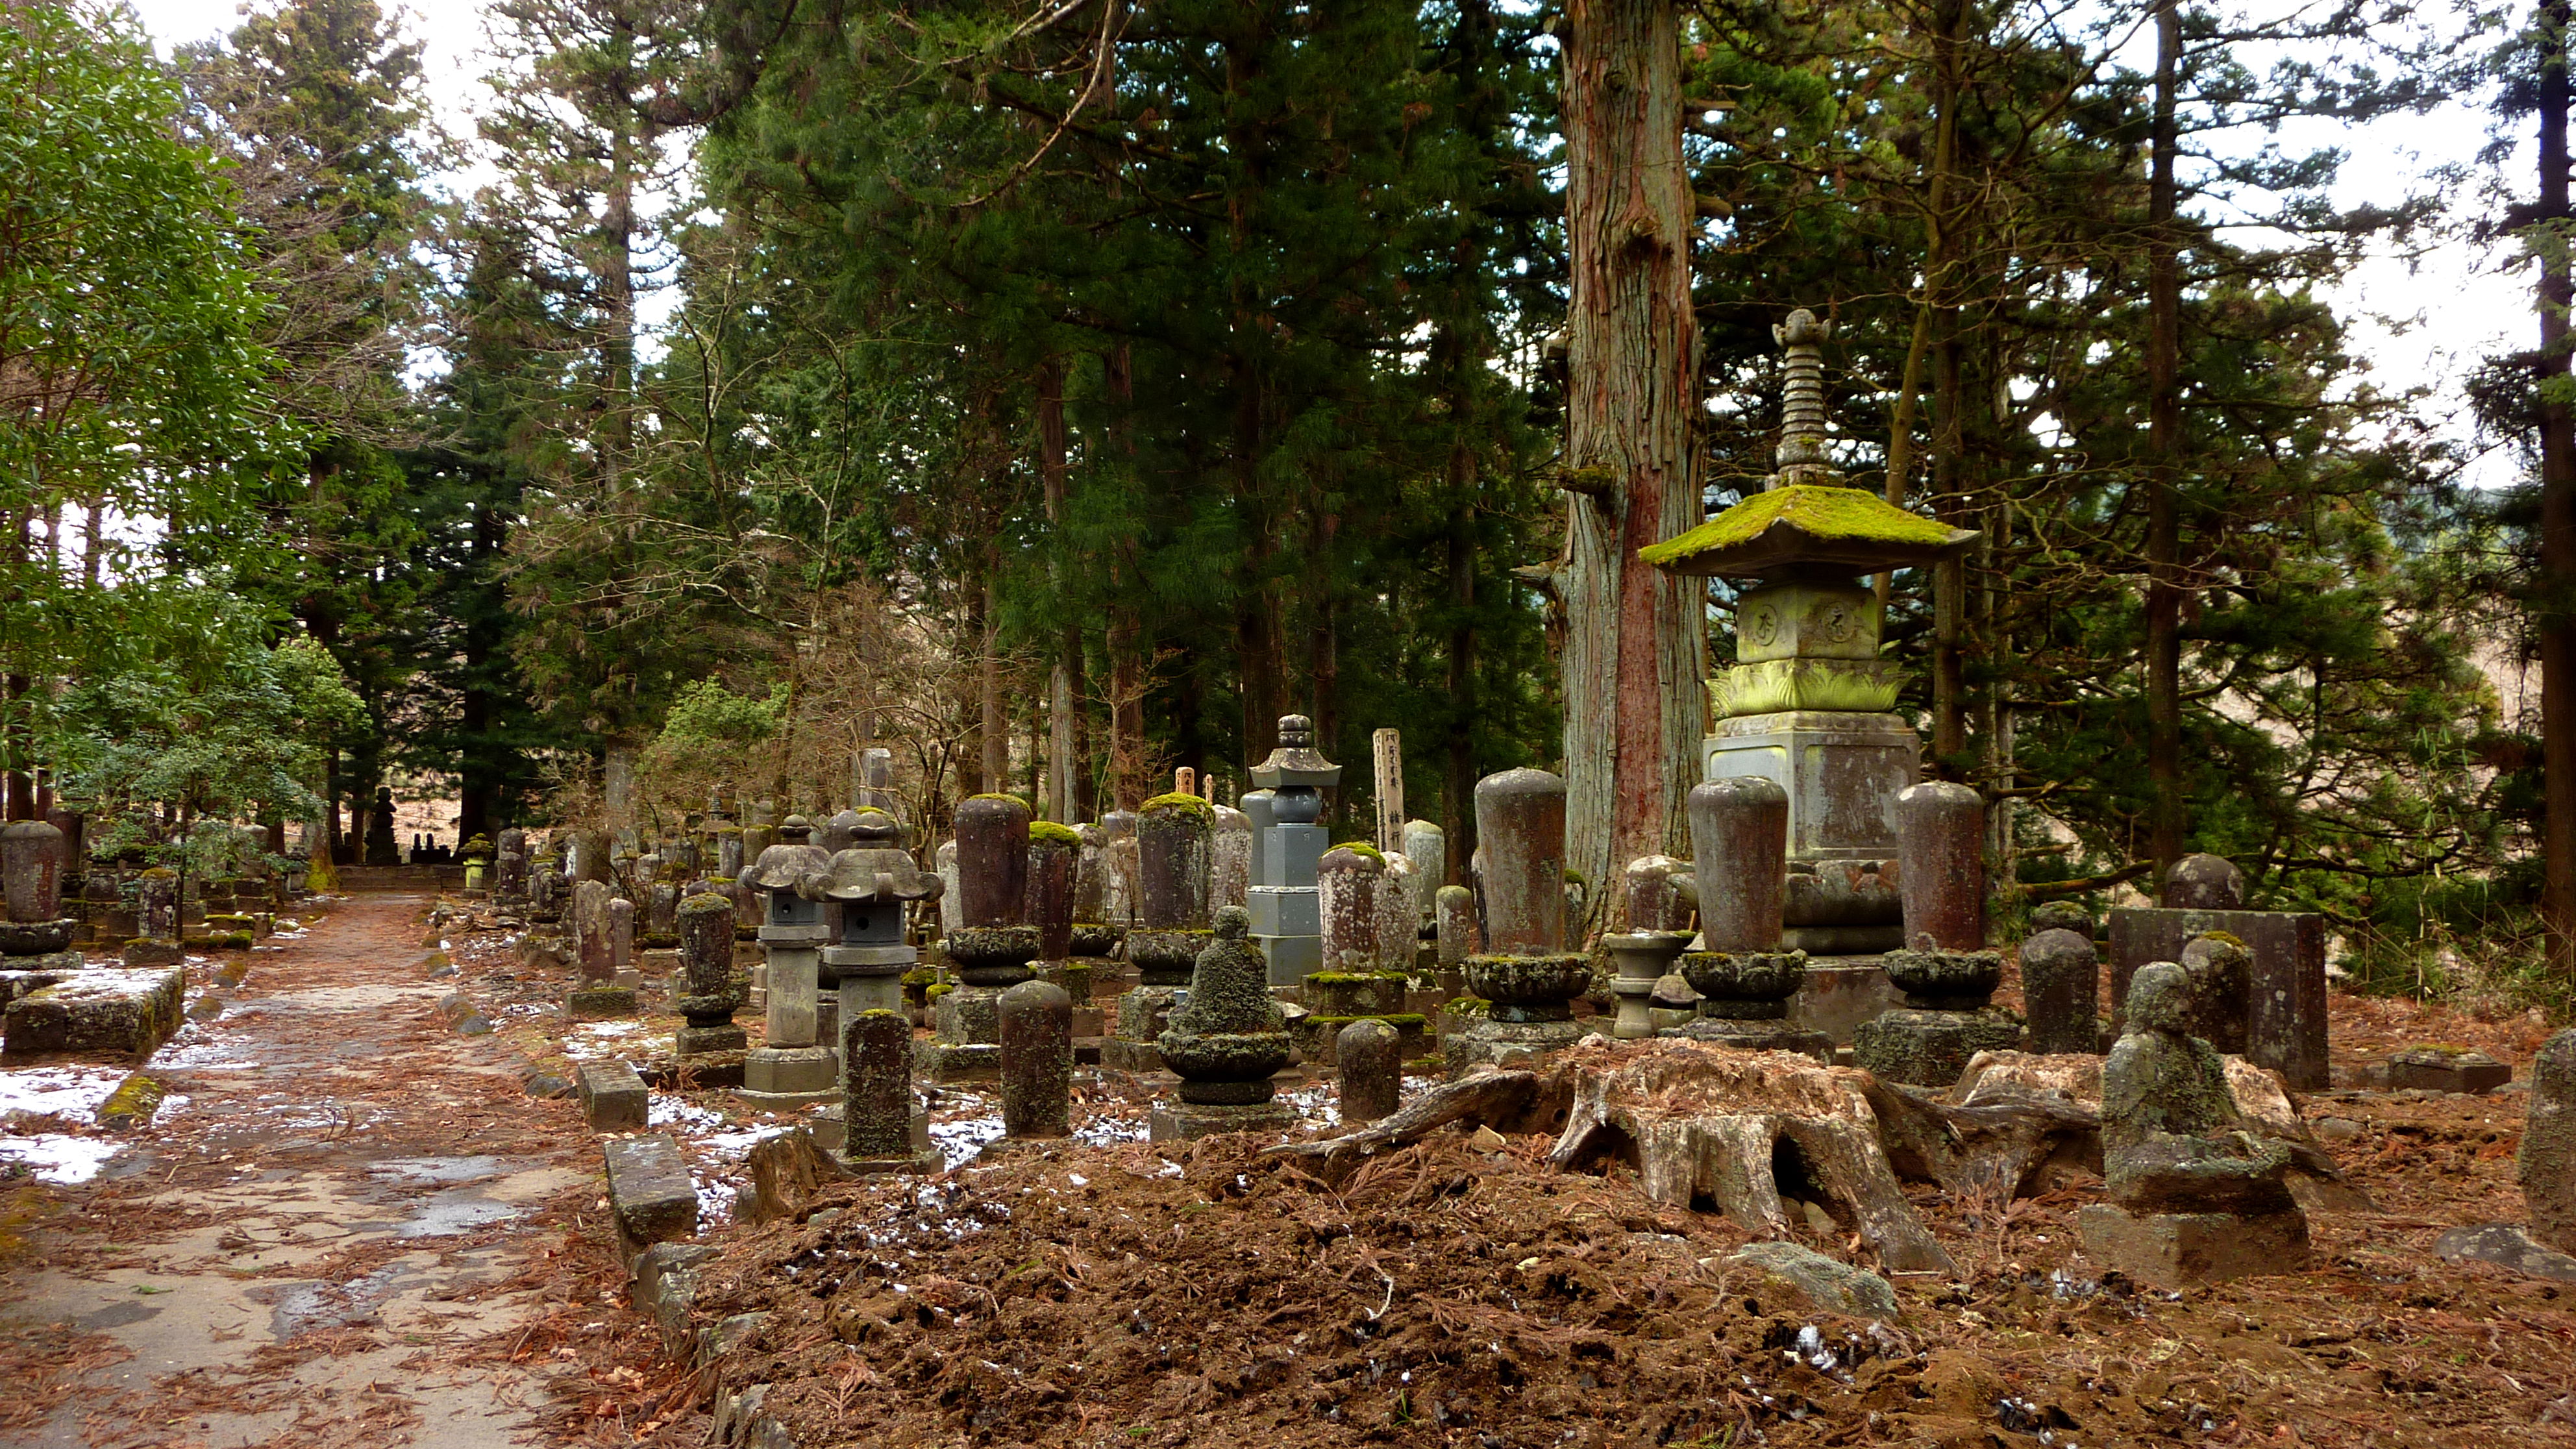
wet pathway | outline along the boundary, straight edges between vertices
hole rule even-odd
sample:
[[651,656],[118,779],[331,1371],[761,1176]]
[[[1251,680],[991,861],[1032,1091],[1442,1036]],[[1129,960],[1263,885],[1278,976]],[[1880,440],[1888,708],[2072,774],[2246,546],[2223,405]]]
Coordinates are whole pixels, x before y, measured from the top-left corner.
[[251,955],[248,978],[231,990],[212,985],[210,965],[191,965],[191,993],[223,1001],[221,1016],[193,1024],[144,1069],[174,1094],[159,1117],[85,1185],[0,1188],[0,1443],[72,1446],[433,1444],[449,1449],[564,1440],[562,1418],[616,1355],[587,1351],[581,1339],[633,1333],[602,1231],[595,1144],[571,1102],[527,1099],[518,1063],[496,1038],[456,1036],[436,1008],[453,983],[426,977],[419,897],[376,895],[339,900],[303,938]]

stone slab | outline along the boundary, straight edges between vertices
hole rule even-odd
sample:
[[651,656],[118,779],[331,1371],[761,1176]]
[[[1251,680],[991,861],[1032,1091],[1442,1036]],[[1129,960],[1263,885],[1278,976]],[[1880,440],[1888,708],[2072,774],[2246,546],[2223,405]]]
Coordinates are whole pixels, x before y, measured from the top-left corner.
[[2330,1086],[2324,916],[2312,913],[2131,908],[2114,908],[2109,914],[2109,999],[2116,1012],[2125,999],[2131,976],[2139,966],[2156,961],[2179,961],[2183,946],[2194,936],[2215,930],[2241,939],[2252,954],[2248,1003],[2248,1059],[2280,1072],[2293,1090],[2310,1091]]
[[1903,993],[1892,984],[1877,956],[1810,956],[1801,988],[1789,999],[1787,1021],[1796,1026],[1821,1032],[1837,1045],[1849,1044],[1860,1026],[1904,1004]]
[[2091,1204],[2080,1210],[2078,1227],[2087,1256],[2150,1286],[2172,1289],[2242,1277],[2301,1272],[2309,1262],[2309,1242],[2304,1216],[2295,1212],[2246,1217],[2232,1214],[2133,1214],[2110,1204]]
[[154,968],[84,968],[66,973],[51,983],[31,986],[9,1002],[0,1023],[0,1051],[11,1057],[56,1054],[82,1054],[141,1060],[178,1031],[182,1023],[185,987],[184,967]]
[[1826,1065],[1832,1065],[1837,1044],[1821,1032],[1780,1021],[1732,1021],[1721,1019],[1701,1019],[1667,1030],[1659,1030],[1656,1035],[1741,1050],[1756,1051],[1782,1050],[1802,1053]]
[[1760,776],[1781,785],[1790,797],[1789,855],[1801,860],[1892,859],[1896,836],[1892,810],[1896,795],[1918,781],[1921,740],[1903,718],[1894,714],[1794,711],[1728,718],[1702,744],[1703,779]]
[[1301,1120],[1294,1108],[1275,1100],[1246,1106],[1205,1105],[1157,1101],[1149,1115],[1149,1140],[1155,1142],[1193,1141],[1209,1136],[1232,1132],[1278,1133],[1292,1129]]
[[1458,1079],[1480,1064],[1510,1069],[1535,1066],[1543,1057],[1589,1035],[1586,1024],[1573,1021],[1541,1023],[1500,1022],[1488,1018],[1444,1035],[1440,1045],[1448,1076]]
[[739,1094],[746,1103],[768,1110],[785,1111],[836,1098],[840,1091],[838,1054],[829,1047],[811,1046],[798,1048],[756,1048],[745,1054],[743,1087]]
[[1419,1015],[1401,1014],[1374,1016],[1327,1016],[1311,1012],[1291,1019],[1290,1032],[1301,1062],[1315,1066],[1337,1066],[1337,1043],[1340,1030],[1355,1020],[1370,1019],[1383,1021],[1398,1033],[1397,1060],[1406,1062],[1422,1056],[1431,1048],[1432,1040],[1428,1018]]
[[2396,1052],[2385,1064],[2386,1084],[2391,1091],[2411,1088],[2452,1093],[2483,1094],[2512,1081],[2512,1068],[2481,1052],[2433,1047],[2414,1047]]
[[915,1048],[915,1069],[920,1075],[939,1082],[999,1080],[1002,1048],[996,1043],[956,1043],[933,1038],[917,1042]]
[[631,1018],[639,1014],[636,992],[632,988],[612,985],[597,985],[574,988],[566,997],[566,1011],[569,1019],[578,1022]]
[[2525,1276],[2576,1283],[2576,1258],[2535,1241],[2524,1228],[2513,1224],[2491,1223],[2452,1228],[2438,1237],[2433,1248],[2437,1256],[2449,1263],[2479,1262],[2497,1266]]
[[607,1139],[603,1149],[612,1213],[627,1254],[632,1256],[652,1244],[690,1238],[698,1231],[699,1200],[678,1143],[666,1134]]
[[594,1131],[607,1132],[632,1131],[646,1126],[649,1114],[649,1092],[642,1078],[631,1065],[621,1060],[582,1062],[576,1070],[576,1088],[586,1121]]
[[2023,1034],[2020,1024],[1996,1013],[1897,1009],[1861,1027],[1854,1036],[1854,1063],[1883,1081],[1939,1088],[1953,1086],[1977,1052],[2017,1050]]

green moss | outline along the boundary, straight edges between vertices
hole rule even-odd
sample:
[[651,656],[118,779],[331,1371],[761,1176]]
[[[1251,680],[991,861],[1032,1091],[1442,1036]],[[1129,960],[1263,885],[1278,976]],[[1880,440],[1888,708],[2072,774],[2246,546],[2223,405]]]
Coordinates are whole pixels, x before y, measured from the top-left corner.
[[1057,822],[1037,820],[1030,823],[1029,836],[1032,843],[1049,842],[1078,847],[1081,839],[1079,833],[1071,827]]
[[1650,565],[1667,566],[1709,553],[1749,544],[1779,522],[1820,539],[1860,540],[1933,547],[1950,544],[1955,532],[1948,526],[1906,511],[1865,490],[1830,485],[1795,484],[1753,495],[1683,535],[1640,549],[1639,558]]
[[2242,949],[2245,948],[2245,942],[2239,937],[2229,932],[2212,930],[2198,933],[2198,938],[2216,941],[2225,945]]
[[242,950],[250,948],[254,944],[252,935],[244,931],[211,935],[206,943],[210,948],[222,950]]
[[938,972],[932,967],[919,967],[904,974],[900,979],[900,985],[922,987],[938,983]]
[[1348,850],[1383,866],[1385,858],[1381,850],[1372,844],[1362,841],[1346,841],[1336,845],[1333,849]]
[[925,991],[925,1000],[934,1001],[957,988],[955,983],[935,983],[928,986]]
[[1460,997],[1449,1000],[1443,1008],[1445,1013],[1461,1019],[1485,1018],[1491,1014],[1492,1002],[1481,998]]
[[1399,971],[1380,972],[1324,972],[1310,973],[1303,979],[1308,982],[1328,985],[1339,984],[1377,982],[1393,979],[1407,979],[1406,973]]
[[1184,809],[1213,818],[1213,808],[1207,801],[1196,795],[1183,792],[1173,792],[1151,798],[1143,803],[1140,812],[1150,812],[1160,809]]
[[102,1127],[123,1129],[142,1125],[149,1122],[166,1096],[166,1088],[158,1082],[138,1073],[127,1077],[96,1110],[95,1119]]
[[1381,1021],[1400,1030],[1409,1026],[1419,1027],[1427,1025],[1427,1017],[1418,1013],[1399,1013],[1368,1016],[1328,1016],[1314,1015],[1307,1018],[1310,1023],[1334,1026],[1346,1025],[1353,1022],[1367,1020]]
[[168,879],[177,877],[177,872],[167,867],[151,867],[139,873],[140,878],[159,879]]
[[1027,802],[1015,794],[999,792],[987,792],[970,796],[971,800],[1005,801],[1024,806]]

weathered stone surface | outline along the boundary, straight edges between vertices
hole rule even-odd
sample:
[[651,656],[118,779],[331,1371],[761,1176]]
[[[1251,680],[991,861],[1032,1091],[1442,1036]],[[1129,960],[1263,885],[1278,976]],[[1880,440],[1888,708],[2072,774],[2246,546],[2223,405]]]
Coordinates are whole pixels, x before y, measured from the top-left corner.
[[935,1151],[926,1153],[916,1144],[912,1073],[915,1056],[911,1025],[898,1013],[881,1009],[862,1012],[842,1023],[841,1046],[848,1065],[843,1103],[844,1136],[839,1156],[844,1168],[856,1172],[935,1170],[939,1162]]
[[65,832],[47,821],[30,819],[0,824],[0,895],[4,895],[9,921],[24,923],[52,922],[61,917],[61,884],[65,852]]
[[1894,1320],[1901,1314],[1892,1284],[1879,1274],[1846,1264],[1790,1242],[1751,1243],[1728,1256],[1727,1263],[1752,1269],[1797,1291],[1814,1308],[1855,1317]]
[[1361,1019],[1339,1028],[1335,1049],[1342,1122],[1349,1126],[1369,1123],[1393,1115],[1400,1105],[1401,1087],[1400,1037],[1396,1029],[1381,1020]]
[[2444,1261],[2456,1264],[2474,1262],[2490,1264],[2529,1277],[2576,1283],[2576,1258],[2537,1242],[2522,1228],[2508,1224],[2494,1223],[2451,1228],[2435,1239],[2434,1252]]
[[607,1139],[603,1148],[612,1212],[628,1254],[651,1244],[695,1236],[700,1205],[679,1145],[666,1134]]
[[1474,789],[1482,869],[1486,954],[1494,956],[1550,956],[1565,951],[1564,851],[1566,791],[1562,779],[1543,770],[1519,769],[1488,775]]
[[1195,795],[1171,793],[1148,800],[1138,814],[1136,827],[1141,880],[1140,925],[1147,930],[1203,931],[1211,928],[1210,889],[1215,818],[1212,806]]
[[2325,920],[2320,914],[2230,910],[2119,908],[2109,912],[2111,994],[2115,1004],[2125,1000],[2131,977],[2140,966],[2153,961],[2179,961],[2187,944],[2196,936],[2221,932],[2242,942],[2252,954],[2246,1000],[2246,1055],[2258,1064],[2281,1072],[2295,1090],[2317,1090],[2329,1085]]
[[1003,991],[997,1007],[1000,1056],[1002,1111],[1007,1135],[1013,1138],[1058,1138],[1070,1135],[1070,1088],[1072,1065],[1071,1000],[1065,991],[1051,983],[1032,980]]
[[1080,850],[1080,837],[1069,827],[1051,822],[1032,822],[1028,853],[1025,920],[1037,933],[1037,959],[1054,962],[1068,959],[1072,953],[1075,871]]
[[1778,951],[1786,915],[1789,796],[1780,784],[1758,775],[1703,782],[1689,792],[1687,810],[1695,855],[1695,882],[1705,950],[1718,953],[1757,953]]
[[630,900],[619,896],[608,902],[606,919],[609,957],[612,975],[624,973],[634,969],[636,958],[636,905]]
[[2021,1026],[2007,1018],[1985,1012],[1936,1011],[1899,1008],[1857,1028],[1852,1043],[1856,1065],[1885,1081],[1944,1088],[1956,1082],[1970,1061],[1980,1051],[2017,1050],[2021,1041]]
[[1444,885],[1437,889],[1434,906],[1438,965],[1445,970],[1460,969],[1474,948],[1475,905],[1474,894],[1466,886]]
[[2161,901],[2163,908],[2228,911],[2242,910],[2245,900],[2244,876],[2239,868],[2230,860],[2211,854],[2191,854],[2175,862],[2165,878]]
[[967,928],[1022,925],[1027,888],[1030,813],[1026,804],[1012,795],[988,794],[972,797],[958,806],[955,814],[957,883],[952,887],[960,902],[959,926]]
[[2513,1080],[2511,1067],[2477,1050],[2442,1046],[2417,1046],[2394,1053],[2387,1062],[2387,1080],[2390,1090],[2417,1089],[2482,1095]]
[[2561,1252],[2576,1253],[2576,1028],[2554,1034],[2535,1055],[2531,1073],[2531,1087],[2518,1159],[2518,1176],[2536,1239]]
[[2187,942],[2177,962],[2191,979],[2194,1018],[2191,1033],[2203,1037],[2221,1054],[2246,1054],[2249,1043],[2251,953],[2235,937],[2219,933],[2204,933]]
[[0,1021],[0,1052],[13,1057],[64,1053],[140,1060],[181,1029],[186,977],[182,967],[84,968],[76,953],[67,953],[67,969],[34,974],[35,980],[21,980]]
[[639,1014],[637,995],[633,988],[602,983],[578,986],[566,994],[566,1013],[570,1020],[577,1022],[631,1018]]
[[581,1062],[576,1071],[577,1090],[586,1122],[597,1132],[616,1132],[640,1129],[648,1124],[649,1094],[645,1083],[632,1066],[622,1060]]
[[1910,787],[1895,798],[1905,945],[1971,952],[1983,950],[1986,932],[1986,880],[1983,858],[1985,818],[1983,799],[1974,788],[1954,782],[1932,781]]
[[1800,989],[1805,977],[1804,952],[1688,952],[1679,957],[1681,975],[1699,996],[1698,1011],[1703,1018],[1753,1021],[1785,1019],[1788,998]]
[[1442,886],[1447,871],[1445,831],[1438,824],[1413,818],[1405,822],[1402,832],[1402,852],[1412,864],[1410,881],[1415,897],[1415,930],[1418,939],[1422,930],[1433,925],[1436,893]]
[[732,1019],[742,1000],[733,967],[733,906],[728,897],[703,891],[682,901],[675,912],[684,980],[677,1005],[687,1021],[675,1039],[675,1050],[682,1057],[743,1050],[748,1044],[747,1034]]
[[1333,974],[1371,973],[1380,969],[1378,887],[1386,865],[1375,849],[1342,845],[1326,853],[1317,866],[1317,887],[1322,929],[1323,971]]
[[1690,932],[1697,905],[1697,883],[1693,865],[1661,854],[1642,857],[1630,862],[1624,872],[1627,920],[1630,933],[1665,932]]
[[1821,1032],[1837,1044],[1850,1044],[1860,1026],[1903,1004],[1903,994],[1889,981],[1879,957],[1838,958],[1809,956],[1803,984],[1789,1002],[1788,1021]]
[[1975,1011],[1987,1006],[2003,975],[2000,953],[1978,950],[1928,949],[1918,948],[1887,952],[1883,964],[1891,983],[1905,993],[1907,1007],[1920,1011]]
[[1895,852],[1891,803],[1917,776],[1921,740],[1902,715],[1836,710],[1795,709],[1724,719],[1702,745],[1702,776],[1713,780],[1761,773],[1783,785],[1791,800],[1789,851],[1800,860],[1883,860]]
[[1279,1006],[1269,993],[1266,964],[1247,940],[1248,914],[1231,908],[1218,915],[1214,941],[1199,958],[1185,1005],[1173,1012],[1157,1043],[1165,1065],[1183,1078],[1178,1094],[1185,1104],[1242,1106],[1269,1102],[1274,1092],[1269,1075],[1293,1060],[1293,1050]]
[[[1625,1041],[1653,1036],[1657,1027],[1652,1016],[1662,984],[1688,940],[1687,934],[1678,930],[1643,930],[1603,936],[1601,944],[1612,960],[1615,975],[1611,986],[1618,999],[1613,1035]],[[1689,1005],[1696,1011],[1697,992],[1688,992],[1692,999]]]
[[2248,1215],[2221,1213],[2134,1213],[2113,1204],[2089,1204],[2078,1213],[2079,1233],[2088,1257],[2148,1285],[2172,1289],[2242,1277],[2297,1272],[2306,1268],[2310,1248],[2304,1216],[2296,1211]]
[[1239,1132],[1279,1133],[1295,1127],[1300,1119],[1294,1109],[1284,1103],[1268,1100],[1247,1104],[1203,1104],[1184,1101],[1176,1103],[1157,1102],[1149,1111],[1149,1140],[1156,1142],[1192,1141],[1209,1136]]
[[1384,857],[1384,870],[1375,883],[1377,965],[1379,969],[1403,972],[1412,970],[1419,933],[1412,881],[1412,863],[1401,854]]
[[2099,1003],[2100,963],[2091,936],[2062,929],[2043,929],[2024,941],[2018,951],[2031,1051],[2044,1054],[2097,1052],[2100,1047]]
[[1219,804],[1214,807],[1215,820],[1211,854],[1211,910],[1227,906],[1248,907],[1254,836],[1253,822],[1243,811]]
[[610,887],[601,880],[580,878],[572,886],[571,921],[579,970],[585,981],[602,982],[613,979],[616,972],[609,933],[609,907],[615,896]]

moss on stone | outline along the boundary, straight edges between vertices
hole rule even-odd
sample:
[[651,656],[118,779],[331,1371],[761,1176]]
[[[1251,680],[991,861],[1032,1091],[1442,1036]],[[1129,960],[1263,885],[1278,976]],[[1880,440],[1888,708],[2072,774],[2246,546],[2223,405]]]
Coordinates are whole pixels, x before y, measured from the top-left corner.
[[986,792],[970,796],[970,800],[1004,801],[1024,806],[1028,803],[1017,795],[1005,792]]
[[210,936],[207,943],[212,949],[227,950],[241,950],[250,948],[254,943],[252,935],[246,932],[230,932]]
[[1213,819],[1214,809],[1207,801],[1196,795],[1184,792],[1171,792],[1151,798],[1143,803],[1139,813],[1151,812],[1161,809],[1185,809]]
[[1469,997],[1456,997],[1447,1002],[1443,1009],[1445,1013],[1462,1019],[1481,1018],[1490,1016],[1492,1002],[1481,998]]
[[1303,979],[1307,982],[1326,985],[1379,982],[1391,979],[1407,979],[1407,973],[1400,971],[1379,972],[1322,972],[1310,973]]
[[1866,490],[1830,485],[1794,484],[1753,495],[1686,533],[1639,550],[1640,560],[1662,568],[1707,553],[1749,544],[1778,522],[1820,539],[1855,540],[1934,547],[1950,544],[1955,532],[1948,526],[1909,512]]
[[929,967],[918,967],[911,971],[904,973],[900,979],[900,984],[907,986],[928,986],[938,982],[938,971]]
[[1366,1020],[1380,1021],[1400,1030],[1409,1026],[1418,1027],[1427,1025],[1427,1017],[1419,1013],[1383,1014],[1344,1016],[1310,1015],[1307,1019],[1310,1023],[1322,1025],[1339,1026]]
[[138,1073],[127,1077],[96,1110],[95,1119],[101,1126],[111,1128],[129,1128],[149,1123],[167,1094],[161,1083]]
[[1339,850],[1347,850],[1382,865],[1386,862],[1383,852],[1372,844],[1357,840],[1341,842],[1332,848]]
[[1057,822],[1041,820],[1033,820],[1028,827],[1031,844],[1049,842],[1078,847],[1081,839],[1079,833],[1071,827]]
[[942,983],[929,984],[924,993],[927,1000],[935,1001],[940,997],[957,989],[955,983]]

